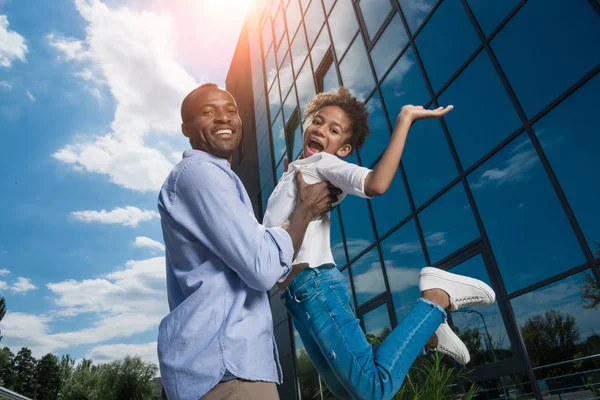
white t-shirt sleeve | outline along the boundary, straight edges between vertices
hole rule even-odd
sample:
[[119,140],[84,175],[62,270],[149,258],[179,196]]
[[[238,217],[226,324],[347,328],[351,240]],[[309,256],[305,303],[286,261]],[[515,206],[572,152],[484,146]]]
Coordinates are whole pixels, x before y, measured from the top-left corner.
[[371,198],[365,194],[364,187],[364,182],[367,176],[372,170],[347,162],[327,153],[320,153],[324,156],[315,165],[318,174],[345,193],[365,198]]

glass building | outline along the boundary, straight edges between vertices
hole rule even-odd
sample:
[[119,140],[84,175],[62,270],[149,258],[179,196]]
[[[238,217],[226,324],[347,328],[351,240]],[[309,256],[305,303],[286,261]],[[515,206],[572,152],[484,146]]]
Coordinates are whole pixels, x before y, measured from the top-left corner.
[[[363,149],[347,160],[372,168],[386,146],[402,104],[417,104],[432,108],[453,103],[455,109],[442,120],[418,121],[410,131],[401,165],[388,193],[372,200],[349,197],[332,212],[332,244],[337,265],[348,280],[356,312],[366,333],[381,339],[403,319],[419,294],[417,283],[419,269],[428,264],[478,278],[492,285],[498,295],[496,306],[465,309],[450,315],[452,326],[471,348],[470,378],[482,385],[481,399],[532,398],[600,398],[600,161],[600,126],[597,102],[600,90],[600,4],[597,0],[274,0],[254,7],[247,17],[227,79],[227,87],[238,100],[244,122],[244,138],[233,164],[247,187],[259,219],[283,168],[282,157],[296,158],[301,150],[303,109],[315,93],[344,85],[368,105],[372,132]],[[327,398],[325,387],[309,361],[275,288],[270,293],[275,331],[285,382],[279,388],[282,400]]]

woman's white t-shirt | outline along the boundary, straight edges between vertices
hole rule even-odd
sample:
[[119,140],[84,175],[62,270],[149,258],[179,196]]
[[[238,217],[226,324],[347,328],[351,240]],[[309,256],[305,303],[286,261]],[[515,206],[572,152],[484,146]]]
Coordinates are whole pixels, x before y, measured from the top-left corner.
[[[305,183],[312,184],[327,180],[343,192],[338,198],[337,205],[348,194],[365,198],[369,198],[364,192],[364,180],[371,170],[342,160],[332,154],[321,152],[304,159],[298,160],[289,164],[288,172],[284,173],[269,199],[263,221],[263,225],[268,228],[281,226],[287,221],[295,206],[297,190],[296,171],[301,170]],[[310,221],[302,244],[292,264],[306,263],[312,268],[328,263],[334,263],[330,242],[330,212]]]

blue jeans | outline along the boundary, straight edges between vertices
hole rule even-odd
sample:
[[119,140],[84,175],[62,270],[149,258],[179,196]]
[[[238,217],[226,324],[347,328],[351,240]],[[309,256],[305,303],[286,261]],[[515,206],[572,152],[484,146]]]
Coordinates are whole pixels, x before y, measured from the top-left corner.
[[439,326],[446,318],[446,313],[442,308],[421,298],[408,315],[387,337],[376,349],[369,345],[351,306],[351,301],[345,278],[334,265],[329,264],[314,268],[306,268],[297,275],[283,293],[281,297],[286,306],[308,354],[318,372],[330,390],[340,399],[391,399],[399,390],[406,375],[417,356],[423,353],[424,346]]

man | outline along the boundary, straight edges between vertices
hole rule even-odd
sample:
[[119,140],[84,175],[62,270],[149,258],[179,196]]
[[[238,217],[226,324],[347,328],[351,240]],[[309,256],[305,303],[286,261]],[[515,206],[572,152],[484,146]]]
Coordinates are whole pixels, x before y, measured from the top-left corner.
[[299,176],[297,205],[284,228],[265,228],[256,221],[249,198],[240,180],[230,168],[231,156],[241,141],[242,125],[235,100],[228,92],[213,84],[205,84],[194,90],[184,99],[181,110],[183,134],[189,138],[192,149],[184,152],[183,159],[173,170],[163,185],[158,202],[166,251],[167,291],[171,313],[162,320],[159,328],[158,351],[162,380],[169,399],[185,400],[238,398],[268,400],[278,398],[275,382],[281,383],[282,375],[272,331],[272,318],[266,292],[277,282],[300,271],[291,271],[293,255],[299,248],[310,220],[330,209],[340,191],[325,183],[307,185]]

